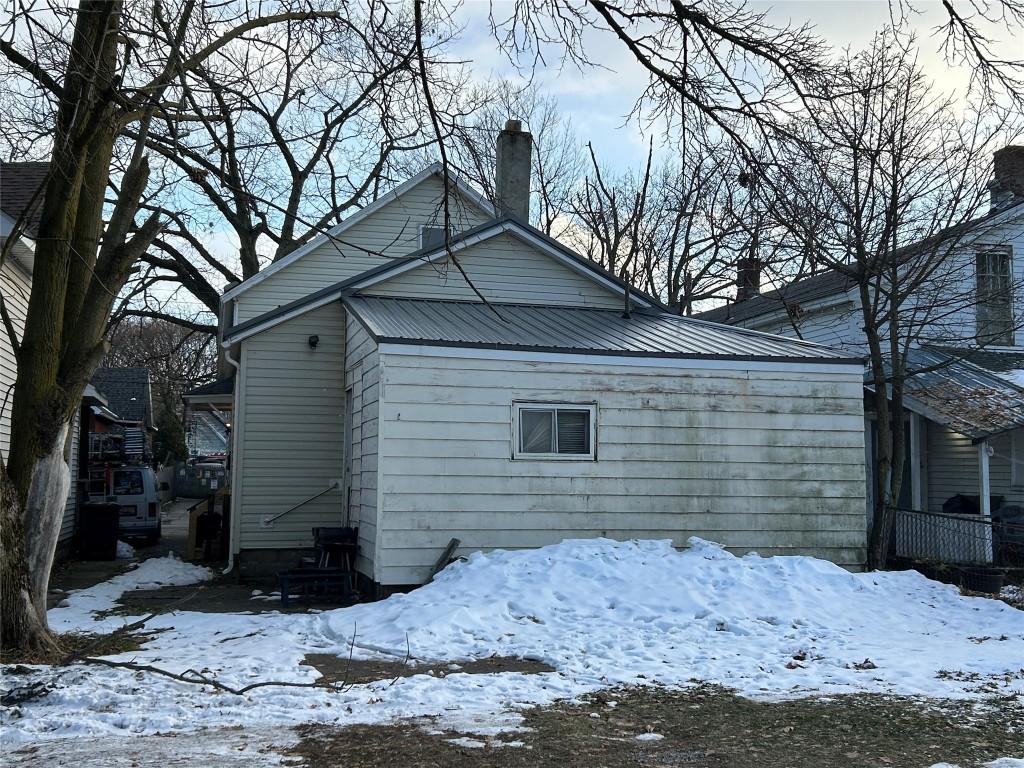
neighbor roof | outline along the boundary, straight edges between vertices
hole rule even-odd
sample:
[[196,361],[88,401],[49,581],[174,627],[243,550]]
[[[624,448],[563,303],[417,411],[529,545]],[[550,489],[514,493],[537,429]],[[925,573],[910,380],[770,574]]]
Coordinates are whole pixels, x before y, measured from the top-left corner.
[[820,363],[859,362],[842,353],[814,344],[678,316],[659,309],[636,309],[628,319],[618,310],[538,305],[347,296],[343,302],[378,343],[408,344],[620,356],[815,362]]
[[[743,322],[792,306],[806,305],[822,299],[844,293],[856,285],[855,278],[836,269],[831,269],[793,282],[771,291],[699,313],[700,318],[715,322]],[[1024,201],[1001,209],[995,210],[977,218],[950,227],[920,241],[911,244],[894,252],[894,258],[908,257],[926,247],[962,235],[980,224],[993,224],[998,219],[1010,218],[1024,211]]]
[[110,367],[97,369],[92,378],[92,384],[107,397],[109,408],[123,420],[141,422],[148,426],[154,426],[149,369],[140,367]]
[[794,305],[805,305],[846,291],[855,285],[855,281],[847,275],[833,270],[790,283],[778,289],[699,313],[701,319],[716,322],[740,322],[758,317]]
[[907,371],[912,374],[905,379],[905,403],[908,408],[976,442],[986,438],[1024,425],[1024,389],[971,363],[950,356],[936,350],[915,348],[907,352]]
[[24,233],[33,238],[37,233],[41,214],[44,190],[42,188],[45,183],[49,162],[0,162],[0,209],[16,223],[24,213],[26,215]]
[[[303,313],[322,306],[420,265],[448,256],[449,251],[455,254],[467,247],[505,233],[552,256],[581,274],[615,291],[624,291],[627,287],[620,278],[590,260],[583,257],[542,232],[515,217],[504,217],[486,222],[450,238],[448,245],[423,248],[404,257],[389,261],[232,327],[226,332],[222,343],[227,344],[240,340]],[[628,287],[633,301],[644,307],[660,306],[660,301],[634,288]]]
[[952,357],[963,359],[989,371],[1001,373],[1024,369],[1024,351],[1007,351],[988,349],[965,348],[956,346],[932,344],[927,346],[932,349]]
[[234,390],[234,376],[228,376],[200,386],[183,393],[182,397],[186,399],[203,397],[207,397],[232,394]]

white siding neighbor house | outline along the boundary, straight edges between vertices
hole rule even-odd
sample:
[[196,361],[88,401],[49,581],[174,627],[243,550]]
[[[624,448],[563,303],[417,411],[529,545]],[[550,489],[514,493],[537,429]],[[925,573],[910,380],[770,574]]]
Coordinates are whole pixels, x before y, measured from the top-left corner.
[[[927,514],[935,531],[960,529],[964,551],[950,553],[948,542],[921,545],[932,550],[915,554],[964,560],[993,559],[991,534],[978,533],[983,518],[1024,523],[1024,233],[1024,146],[1009,146],[995,153],[992,205],[988,214],[955,229],[955,243],[927,287],[928,296],[910,296],[905,310],[916,309],[922,319],[908,354],[908,372],[919,371],[906,381],[908,456],[898,508]],[[700,318],[765,332],[795,336],[856,354],[867,354],[858,290],[852,279],[835,271],[827,271],[762,294],[754,295],[701,314]],[[871,412],[866,421],[868,481],[873,462]]]
[[[24,332],[33,273],[36,234],[41,206],[41,188],[45,181],[48,165],[44,162],[0,162],[0,248],[10,238],[14,238],[8,257],[0,263],[0,295],[14,331],[20,339]],[[15,349],[4,326],[0,324],[0,456],[6,459],[10,450],[10,432],[13,391],[17,376],[17,363]],[[73,482],[67,501],[59,539],[58,557],[70,552],[76,524],[76,487]],[[77,465],[79,425],[76,416],[67,455],[72,469]]]
[[[536,547],[573,537],[666,538],[683,547],[692,535],[714,539],[736,552],[816,555],[855,569],[863,564],[865,546],[863,370],[861,358],[810,343],[677,316],[524,222],[529,190],[529,136],[512,123],[499,136],[498,206],[432,166],[313,243],[224,294],[222,343],[236,371],[233,396],[231,553],[243,576],[268,575],[296,564],[299,553],[311,547],[313,527],[350,525],[359,529],[358,569],[366,586],[387,590],[424,583],[451,539],[459,540],[459,555],[480,549]],[[445,237],[443,196],[452,212]]]

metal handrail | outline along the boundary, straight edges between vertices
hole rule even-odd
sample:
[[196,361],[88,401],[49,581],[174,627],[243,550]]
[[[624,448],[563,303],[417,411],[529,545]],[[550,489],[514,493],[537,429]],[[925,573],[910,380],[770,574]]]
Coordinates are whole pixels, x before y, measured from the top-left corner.
[[261,521],[262,527],[269,527],[277,520],[295,510],[325,495],[331,491],[340,488],[340,483],[334,480],[328,488],[304,500],[284,511],[271,517],[265,518]]

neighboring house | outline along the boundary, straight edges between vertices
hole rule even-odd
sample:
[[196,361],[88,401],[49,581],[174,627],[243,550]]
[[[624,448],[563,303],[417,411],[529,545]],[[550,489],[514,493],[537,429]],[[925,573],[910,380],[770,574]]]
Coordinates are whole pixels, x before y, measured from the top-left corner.
[[[460,539],[460,553],[499,547],[535,547],[574,537],[669,538],[682,547],[693,534],[719,541],[734,551],[814,555],[859,568],[865,553],[862,360],[815,345],[671,315],[650,297],[629,290],[630,315],[623,316],[627,289],[618,279],[523,222],[528,208],[530,135],[509,124],[498,138],[499,212],[467,186],[432,166],[334,228],[223,295],[222,343],[235,366],[232,468],[231,554],[244,576],[267,575],[296,564],[298,553],[311,547],[313,526],[358,525],[360,550],[357,566],[366,583],[384,591],[424,583],[451,538]],[[446,248],[443,211],[446,194],[451,238]]]
[[[938,513],[969,508],[986,515],[1013,506],[1024,506],[1024,389],[1016,385],[1024,381],[1012,371],[1024,368],[1024,147],[1012,146],[996,152],[990,213],[955,229],[956,243],[936,272],[928,297],[912,296],[913,307],[923,307],[941,294],[946,300],[919,328],[908,356],[908,371],[923,371],[907,380],[906,408],[910,411],[905,425],[909,450],[899,508]],[[867,354],[858,290],[852,279],[836,271],[827,271],[763,294],[757,294],[701,314],[700,318],[766,332],[798,337],[858,354]],[[874,461],[872,415],[868,412],[868,481]],[[739,286],[757,285],[758,279],[740,275]],[[918,316],[927,317],[925,309],[917,309]]]
[[96,370],[91,383],[106,399],[106,404],[118,419],[115,432],[123,438],[122,452],[124,460],[132,462],[147,462],[155,458],[152,451],[154,435],[156,431],[152,399],[150,369],[139,367],[104,367]]
[[186,444],[190,458],[225,454],[229,452],[230,435],[233,406],[234,376],[226,376],[186,392],[181,396],[185,404],[183,420],[186,437]]
[[[47,162],[0,162],[0,246],[9,254],[0,263],[0,292],[6,312],[20,341],[24,332],[32,281],[35,253],[35,238],[37,233],[48,166]],[[5,325],[0,322],[0,453],[6,461],[10,448],[13,390],[17,375],[17,361]],[[72,548],[77,516],[77,499],[73,483],[65,507],[58,547],[58,559],[66,556]],[[77,461],[79,426],[77,417],[73,422],[68,457],[73,472]],[[14,238],[9,248],[5,248],[9,238]]]

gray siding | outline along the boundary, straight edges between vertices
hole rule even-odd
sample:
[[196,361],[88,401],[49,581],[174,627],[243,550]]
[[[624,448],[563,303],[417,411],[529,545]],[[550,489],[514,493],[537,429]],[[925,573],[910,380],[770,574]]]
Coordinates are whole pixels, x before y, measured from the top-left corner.
[[[941,512],[943,503],[956,494],[975,496],[980,495],[980,479],[978,449],[970,439],[929,421],[926,425],[927,467],[927,489],[928,511]],[[1006,504],[1024,505],[1024,488],[1011,486],[1011,465],[1012,451],[1009,433],[994,437],[990,440],[994,453],[989,460],[990,494],[994,496],[1003,496]]]
[[[404,256],[419,248],[420,226],[443,220],[441,208],[443,186],[439,178],[433,175],[339,235],[337,240],[325,243],[237,296],[237,321],[242,322],[340,281],[380,265],[385,259]],[[453,231],[460,232],[485,222],[488,216],[458,196],[451,196],[450,211]]]
[[[8,259],[0,267],[0,291],[3,295],[6,306],[17,333],[23,335],[31,286],[31,278],[23,269]],[[13,385],[16,379],[17,369],[14,353],[6,331],[0,325],[0,409],[0,451],[6,460],[10,447],[11,409],[13,402]]]
[[622,295],[601,286],[594,281],[506,233],[458,252],[456,258],[468,277],[469,283],[457,266],[444,262],[424,264],[361,292],[367,295],[395,297],[478,301],[477,290],[489,301],[515,303],[566,305],[619,309],[623,303]]
[[[262,527],[261,520],[284,511],[342,479],[345,339],[344,313],[339,304],[334,303],[290,320],[242,343],[242,373],[238,383],[241,433],[237,436],[235,488],[239,521],[238,549],[311,547],[313,526],[341,526],[345,514],[341,489],[334,490],[275,521],[272,527]],[[307,340],[313,334],[320,336],[316,350],[310,349]]]
[[[449,538],[460,538],[463,550],[541,546],[569,537],[670,538],[679,546],[691,535],[707,536],[739,552],[755,549],[765,554],[810,554],[856,568],[863,560],[865,537],[865,497],[862,386],[859,369],[755,370],[637,367],[602,364],[411,356],[382,354],[381,454],[388,458],[382,463],[377,578],[383,584],[421,583]],[[514,400],[598,402],[598,461],[511,461],[511,404]]]
[[350,317],[347,324],[347,356],[345,376],[345,385],[352,395],[351,466],[351,482],[349,494],[350,520],[359,526],[360,554],[357,566],[361,572],[373,579],[376,559],[378,520],[378,423],[380,380],[379,353],[376,345],[359,323]]

